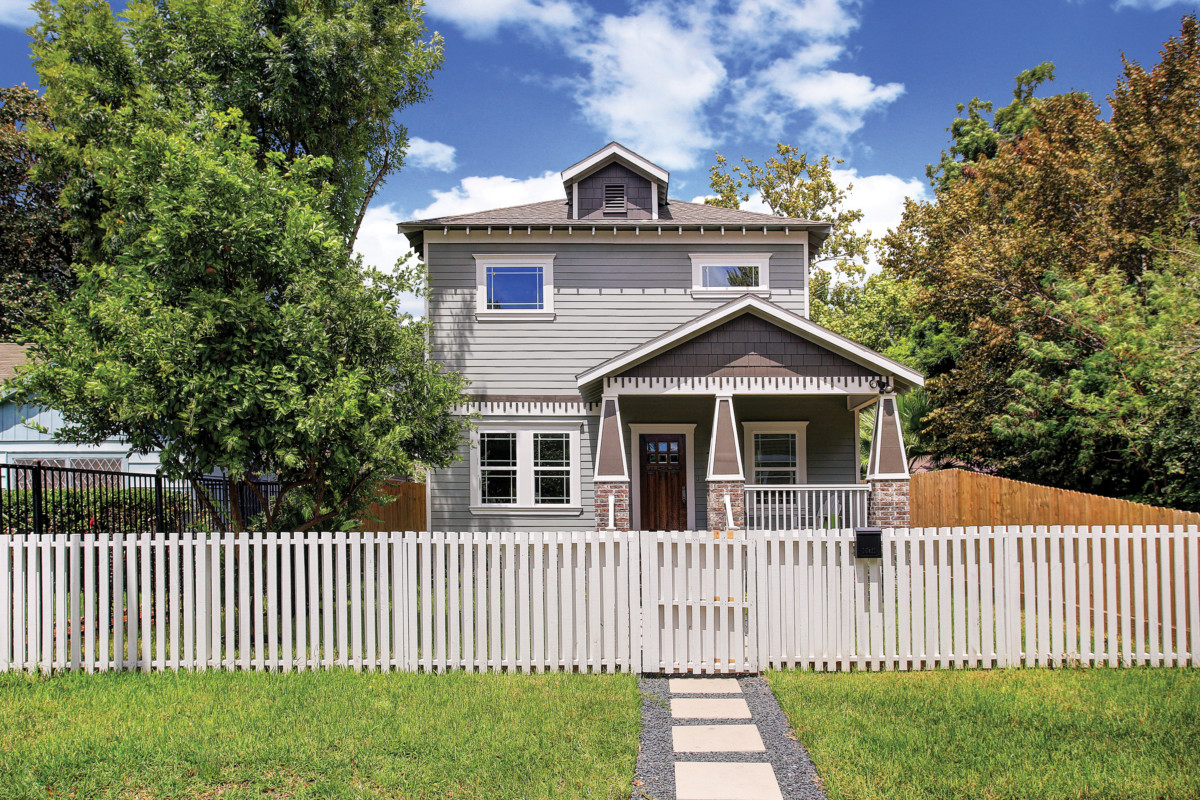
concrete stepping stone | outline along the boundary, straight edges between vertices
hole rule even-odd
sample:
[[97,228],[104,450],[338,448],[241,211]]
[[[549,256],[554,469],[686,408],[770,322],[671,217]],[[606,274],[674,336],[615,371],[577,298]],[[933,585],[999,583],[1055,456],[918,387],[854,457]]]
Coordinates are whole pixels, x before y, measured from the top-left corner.
[[741,689],[736,678],[718,678],[714,679],[692,678],[673,678],[668,680],[668,687],[671,694],[742,694]]
[[728,762],[676,762],[675,769],[676,800],[784,800],[772,766],[764,763]]
[[745,700],[740,698],[721,699],[713,698],[694,698],[683,697],[670,699],[672,717],[678,719],[751,719],[751,713]]
[[677,753],[706,753],[729,752],[744,753],[765,752],[765,746],[757,726],[753,725],[726,724],[728,725],[704,725],[672,726],[673,749]]

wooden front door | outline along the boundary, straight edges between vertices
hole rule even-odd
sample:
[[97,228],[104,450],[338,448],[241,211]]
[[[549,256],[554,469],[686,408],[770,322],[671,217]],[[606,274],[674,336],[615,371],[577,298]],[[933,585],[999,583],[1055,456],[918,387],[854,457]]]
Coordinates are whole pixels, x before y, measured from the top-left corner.
[[640,434],[639,450],[640,454],[640,529],[647,531],[678,531],[687,529],[687,484],[685,471],[686,461],[685,452],[686,438],[684,434],[652,434]]

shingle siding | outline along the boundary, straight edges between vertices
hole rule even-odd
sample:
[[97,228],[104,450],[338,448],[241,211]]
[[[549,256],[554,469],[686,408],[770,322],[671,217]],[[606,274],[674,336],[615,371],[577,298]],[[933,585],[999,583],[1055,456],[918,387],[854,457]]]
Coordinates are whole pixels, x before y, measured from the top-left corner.
[[[652,219],[652,191],[650,181],[619,164],[610,164],[580,181],[578,187],[580,219],[596,220],[615,219]],[[626,207],[627,212],[621,215],[605,213],[604,208],[605,185],[618,184],[625,186]]]
[[622,373],[625,377],[787,377],[796,376],[819,377],[843,377],[870,376],[876,373],[753,315],[745,314]]

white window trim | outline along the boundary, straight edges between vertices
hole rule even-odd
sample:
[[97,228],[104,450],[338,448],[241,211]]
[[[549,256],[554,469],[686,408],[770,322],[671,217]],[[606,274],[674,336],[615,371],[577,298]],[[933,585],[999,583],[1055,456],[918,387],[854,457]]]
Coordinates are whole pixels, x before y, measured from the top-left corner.
[[646,433],[675,434],[683,434],[685,438],[685,462],[687,495],[687,530],[696,530],[695,453],[695,432],[696,424],[673,424],[639,423],[629,425],[630,434],[629,441],[630,452],[637,457],[633,459],[632,468],[631,529],[640,529],[641,522],[640,511],[640,477],[641,469],[640,434]]
[[782,422],[743,422],[744,444],[744,459],[747,485],[758,485],[755,479],[756,473],[754,458],[754,434],[759,433],[792,433],[796,435],[797,463],[797,481],[795,485],[807,485],[807,467],[806,429],[809,421],[786,421]]
[[[510,514],[515,515],[572,515],[582,512],[580,471],[581,457],[580,449],[582,421],[561,422],[547,421],[543,422],[479,422],[471,436],[471,513],[477,515]],[[534,504],[533,437],[534,433],[568,433],[571,452],[570,475],[569,479],[570,501],[565,504]],[[517,437],[517,502],[509,504],[483,504],[481,496],[482,481],[479,444],[481,432],[492,433],[515,433]]]
[[[730,298],[750,294],[766,297],[770,297],[769,271],[770,253],[694,253],[689,255],[692,265],[692,295],[717,298]],[[703,270],[705,266],[758,266],[760,283],[758,287],[703,287]]]
[[[540,254],[475,254],[476,270],[476,319],[523,321],[552,320],[555,318],[554,305],[554,283],[553,270],[554,254],[538,253]],[[487,304],[487,267],[492,266],[519,266],[528,265],[541,267],[543,280],[543,308],[538,310],[514,309],[488,309]]]

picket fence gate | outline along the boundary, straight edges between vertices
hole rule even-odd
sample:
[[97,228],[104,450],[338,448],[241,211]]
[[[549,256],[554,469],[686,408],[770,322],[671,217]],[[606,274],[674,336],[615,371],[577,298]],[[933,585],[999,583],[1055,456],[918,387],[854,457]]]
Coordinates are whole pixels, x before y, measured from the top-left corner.
[[882,559],[855,559],[853,531],[619,532],[112,534],[54,535],[0,534],[0,671],[220,669],[303,670],[336,666],[366,670],[588,671],[724,673],[788,667],[821,671],[1065,665],[1198,665],[1200,626],[1200,534],[1196,528],[1053,527],[884,530]]

